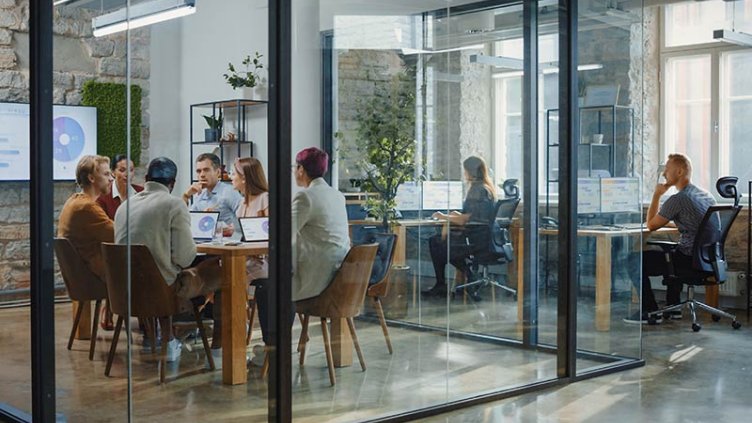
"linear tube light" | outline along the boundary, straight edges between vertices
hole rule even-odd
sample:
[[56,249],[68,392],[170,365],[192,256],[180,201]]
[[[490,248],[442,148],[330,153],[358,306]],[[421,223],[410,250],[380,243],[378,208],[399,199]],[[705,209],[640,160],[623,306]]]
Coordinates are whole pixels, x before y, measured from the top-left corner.
[[130,13],[124,8],[93,18],[92,23],[94,37],[99,37],[131,29],[142,27],[192,14],[196,11],[195,0],[154,0],[148,2],[136,4],[130,7]]
[[715,40],[728,42],[729,43],[746,47],[752,47],[752,34],[730,30],[723,29],[719,30],[713,30],[713,39]]
[[[512,71],[510,72],[501,72],[492,74],[492,78],[498,79],[499,78],[517,77],[524,75],[523,71]],[[578,71],[583,71],[598,70],[603,68],[603,64],[587,64],[583,65],[578,65]],[[549,74],[558,73],[559,71],[558,67],[552,67],[550,68],[545,68],[540,71],[540,73],[545,74]]]

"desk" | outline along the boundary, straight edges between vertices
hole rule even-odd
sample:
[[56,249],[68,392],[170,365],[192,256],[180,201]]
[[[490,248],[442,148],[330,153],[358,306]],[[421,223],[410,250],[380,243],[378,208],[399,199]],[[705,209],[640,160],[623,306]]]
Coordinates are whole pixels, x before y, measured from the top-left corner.
[[[595,312],[595,328],[599,331],[606,331],[610,330],[611,315],[612,255],[612,240],[617,237],[633,237],[645,235],[642,240],[644,244],[649,236],[655,233],[666,234],[678,234],[678,229],[671,227],[660,228],[656,231],[649,231],[646,227],[640,228],[622,228],[613,230],[602,228],[583,228],[577,230],[577,237],[596,237]],[[521,264],[523,260],[522,237],[522,228],[517,228],[517,234],[513,238],[517,239],[516,251],[517,269],[518,301],[518,319],[522,322],[523,304],[523,271]],[[555,236],[559,234],[559,229],[542,229],[538,232],[543,236]]]
[[221,290],[222,296],[222,308],[221,312],[222,328],[222,379],[224,384],[233,385],[246,383],[247,379],[246,354],[247,292],[246,265],[246,257],[252,255],[263,255],[268,253],[268,242],[258,242],[256,243],[247,243],[237,246],[230,246],[206,244],[197,244],[197,252],[220,256],[222,261],[222,268],[223,278]]

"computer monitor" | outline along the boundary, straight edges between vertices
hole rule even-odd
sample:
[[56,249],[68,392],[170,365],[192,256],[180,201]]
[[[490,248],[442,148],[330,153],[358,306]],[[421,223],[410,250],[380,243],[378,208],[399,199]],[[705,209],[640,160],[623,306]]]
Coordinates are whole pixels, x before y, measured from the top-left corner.
[[638,178],[626,178],[621,177],[617,178],[601,178],[601,213],[641,212],[641,207],[639,194],[640,182]]
[[420,186],[418,182],[414,182],[404,182],[398,187],[395,199],[397,210],[404,211],[417,211],[421,209],[421,205]]
[[425,181],[422,185],[422,210],[461,210],[463,203],[463,183],[460,181]]

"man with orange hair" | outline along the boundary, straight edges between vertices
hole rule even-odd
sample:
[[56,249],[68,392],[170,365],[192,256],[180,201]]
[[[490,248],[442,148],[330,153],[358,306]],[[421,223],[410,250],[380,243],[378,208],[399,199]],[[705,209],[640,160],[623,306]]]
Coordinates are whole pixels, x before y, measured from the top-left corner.
[[[680,231],[677,250],[672,255],[672,261],[676,267],[692,267],[692,251],[695,238],[702,220],[707,210],[716,203],[714,197],[707,191],[691,183],[692,165],[690,159],[682,154],[675,153],[668,156],[664,170],[665,183],[656,186],[647,214],[647,228],[653,231],[665,226],[672,220]],[[642,258],[642,313],[638,312],[624,320],[629,323],[647,323],[647,313],[657,310],[658,308],[650,283],[649,276],[661,276],[667,272],[667,264],[665,253],[661,251],[644,251]],[[668,305],[678,304],[683,286],[679,284],[669,284],[667,288],[666,301]],[[672,187],[676,187],[677,192],[671,196],[659,207],[660,198]],[[671,312],[671,319],[681,319],[681,311]],[[639,288],[635,279],[635,289]]]

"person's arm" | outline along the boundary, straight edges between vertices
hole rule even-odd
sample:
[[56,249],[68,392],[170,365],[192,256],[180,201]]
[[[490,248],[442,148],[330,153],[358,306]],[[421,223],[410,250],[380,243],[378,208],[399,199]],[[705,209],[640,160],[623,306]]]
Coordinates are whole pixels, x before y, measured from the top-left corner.
[[436,212],[431,216],[439,220],[444,220],[448,221],[453,225],[464,226],[469,220],[472,215],[468,213],[462,213],[454,211],[447,214],[440,212]]
[[200,182],[195,182],[182,194],[182,198],[185,203],[188,204],[192,196],[201,192],[204,187],[204,185]]
[[655,189],[647,214],[647,227],[650,231],[654,231],[663,227],[670,221],[667,218],[658,213],[658,209],[661,196],[667,191],[669,187],[663,184],[658,184]]
[[88,216],[88,222],[86,230],[92,237],[100,242],[108,242],[110,243],[114,241],[114,225],[113,220],[109,218],[105,212],[99,204],[90,204],[86,209]]
[[171,233],[171,252],[172,262],[181,268],[185,268],[191,265],[196,256],[196,246],[192,236],[190,224],[190,214],[185,206],[178,205],[176,210],[173,211],[173,215],[171,219],[170,229]]
[[292,257],[293,273],[297,268],[297,237],[300,230],[308,222],[310,211],[310,200],[305,192],[298,192],[294,197],[291,208],[292,225],[291,229],[292,235]]

